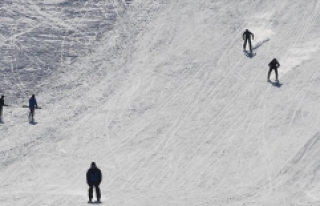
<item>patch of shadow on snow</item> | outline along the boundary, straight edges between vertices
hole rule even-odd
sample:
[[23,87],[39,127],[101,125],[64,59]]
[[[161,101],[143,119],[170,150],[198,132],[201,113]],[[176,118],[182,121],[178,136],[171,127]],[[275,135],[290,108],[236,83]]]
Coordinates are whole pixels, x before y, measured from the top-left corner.
[[268,42],[269,41],[270,41],[269,37],[268,39],[266,39],[262,41],[255,43],[252,49],[255,50],[262,46],[263,44]]

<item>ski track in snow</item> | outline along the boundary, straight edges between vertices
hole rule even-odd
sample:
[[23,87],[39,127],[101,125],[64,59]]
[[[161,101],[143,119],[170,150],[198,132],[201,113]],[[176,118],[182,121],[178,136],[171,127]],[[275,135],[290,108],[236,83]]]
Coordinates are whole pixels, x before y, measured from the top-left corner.
[[[85,2],[68,0],[43,1],[11,1],[0,2],[0,8],[4,13],[1,30],[2,65],[0,78],[3,83],[0,92],[6,93],[6,101],[13,106],[4,108],[4,123],[0,125],[0,154],[1,174],[0,205],[87,205],[87,188],[84,174],[93,160],[103,171],[103,181],[101,185],[103,205],[224,205],[282,205],[298,205],[309,206],[319,204],[318,152],[319,78],[317,52],[319,48],[319,3],[314,0],[307,3],[299,0],[278,2],[262,1],[194,1],[90,0]],[[36,113],[36,126],[27,122],[27,110],[21,107],[33,91],[37,96],[39,105],[44,108]],[[275,56],[280,62],[279,74],[282,85],[278,87],[267,83],[267,65]],[[248,58],[242,51],[242,32],[247,28],[255,34],[253,45],[255,56]]]

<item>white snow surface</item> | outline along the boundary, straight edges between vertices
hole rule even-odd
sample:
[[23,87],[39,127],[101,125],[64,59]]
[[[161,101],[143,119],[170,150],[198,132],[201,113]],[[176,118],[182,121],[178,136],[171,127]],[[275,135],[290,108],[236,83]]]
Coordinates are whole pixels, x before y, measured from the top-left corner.
[[[4,120],[0,125],[0,206],[41,206],[50,205],[60,206],[87,205],[87,188],[85,174],[93,160],[103,172],[101,187],[103,205],[115,206],[320,206],[320,134],[319,130],[320,102],[319,50],[320,46],[320,2],[315,0],[142,0],[4,0],[0,2],[0,54],[0,94],[6,94],[5,101],[12,106],[4,108]],[[268,63],[276,57],[281,65],[279,72],[281,85],[276,86],[267,82]],[[253,44],[255,56],[249,58],[242,50],[242,33],[247,28],[256,35]],[[42,109],[36,111],[36,124],[30,124],[27,120],[28,109],[22,108],[34,92]]]

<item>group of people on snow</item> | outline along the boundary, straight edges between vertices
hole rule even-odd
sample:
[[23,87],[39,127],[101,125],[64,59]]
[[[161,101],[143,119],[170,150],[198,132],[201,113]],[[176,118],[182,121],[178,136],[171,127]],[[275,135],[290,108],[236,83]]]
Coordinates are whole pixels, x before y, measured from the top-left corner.
[[[102,180],[102,175],[101,170],[97,167],[95,162],[92,162],[91,165],[90,169],[87,171],[86,176],[86,181],[89,187],[89,193],[88,191],[89,199],[89,203],[92,203],[93,195],[93,189],[95,188],[97,200],[96,202],[100,203],[101,201],[101,192],[99,186]],[[33,121],[35,111],[38,107],[35,95],[32,95],[29,100],[29,111],[30,109],[29,116],[29,120]],[[2,121],[3,107],[6,106],[10,106],[4,103],[4,95],[1,95],[0,102],[0,121]]]
[[[90,169],[87,171],[86,176],[87,183],[89,187],[89,203],[92,203],[93,195],[93,188],[95,188],[96,192],[97,202],[100,203],[101,201],[101,192],[99,186],[102,180],[102,175],[101,170],[97,168],[97,167],[94,161],[93,163],[92,161]],[[243,41],[244,39],[243,49],[245,50],[247,46],[247,44],[249,44],[249,48],[252,55],[252,47],[251,38],[254,39],[254,35],[247,28],[243,34]],[[281,66],[275,57],[268,65],[269,66],[268,77],[268,81],[270,81],[270,75],[273,69],[274,70],[275,70],[276,77],[276,81],[278,81],[278,71],[277,69]]]
[[[247,44],[249,44],[250,53],[252,54],[252,46],[251,39],[254,40],[254,34],[247,29],[246,29],[244,33],[243,34],[243,38],[244,42],[243,46],[243,50],[246,50]],[[280,63],[278,62],[276,58],[275,58],[267,65],[269,66],[268,77],[268,81],[270,81],[270,75],[273,70],[275,71],[276,77],[276,81],[280,81],[278,79],[278,68],[280,67]]]
[[[91,165],[90,169],[87,171],[86,176],[86,181],[89,187],[88,195],[89,197],[89,203],[92,203],[93,196],[93,192],[94,188],[95,188],[97,200],[98,203],[101,202],[101,192],[99,187],[102,180],[102,175],[101,170],[97,167],[95,162],[92,162]],[[243,49],[245,50],[247,46],[247,44],[249,44],[249,48],[251,53],[252,53],[252,46],[251,39],[254,40],[254,35],[247,28],[243,34],[243,41],[244,39]],[[34,94],[30,97],[29,102],[29,120],[33,121],[34,117],[35,111],[38,107],[36,99]],[[278,71],[277,69],[281,66],[275,57],[268,65],[269,66],[268,77],[268,81],[270,81],[270,75],[273,69],[274,70],[275,70],[276,77],[276,81],[278,81]],[[3,108],[4,106],[8,106],[4,101],[4,95],[2,95],[0,99],[0,119],[2,122]]]
[[[37,104],[37,102],[34,94],[30,97],[29,101],[29,105],[28,107],[30,111],[29,112],[29,117],[28,115],[29,121],[34,121],[34,119],[35,109],[39,108]],[[5,105],[4,98],[6,96],[2,95],[1,94],[0,103],[0,121],[4,120],[3,119],[3,107],[6,106],[10,106],[6,104]]]

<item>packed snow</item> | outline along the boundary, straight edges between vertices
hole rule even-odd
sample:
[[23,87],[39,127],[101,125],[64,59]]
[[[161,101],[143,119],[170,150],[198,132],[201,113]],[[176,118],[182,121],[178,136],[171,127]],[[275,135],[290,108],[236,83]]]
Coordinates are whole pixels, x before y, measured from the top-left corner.
[[[92,161],[102,170],[103,178],[101,185],[102,205],[118,206],[320,206],[320,133],[319,129],[320,103],[319,51],[320,45],[320,2],[316,0],[240,0],[22,0],[1,0],[0,5],[0,91],[9,107],[4,107],[3,121],[0,125],[0,206],[88,205],[88,193],[85,175]],[[28,120],[28,109],[22,107],[33,93],[42,109],[36,111],[35,122],[30,124]],[[242,34],[246,28],[254,33],[253,55],[247,55],[242,48]],[[281,65],[279,69],[279,84],[274,83],[275,76],[272,72],[271,83],[267,81],[268,63],[276,57]]]

